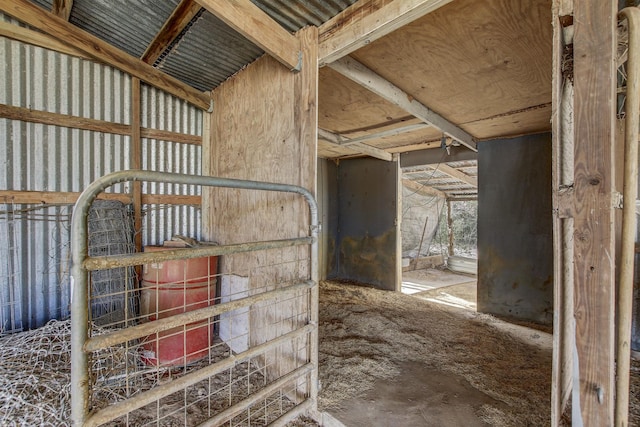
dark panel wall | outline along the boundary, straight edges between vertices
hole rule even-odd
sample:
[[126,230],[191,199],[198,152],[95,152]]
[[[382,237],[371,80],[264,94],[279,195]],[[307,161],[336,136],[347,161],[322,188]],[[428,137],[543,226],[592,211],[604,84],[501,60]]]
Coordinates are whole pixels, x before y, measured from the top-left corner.
[[[337,205],[337,219],[335,259],[329,253],[329,278],[352,280],[369,284],[381,289],[398,290],[401,278],[401,255],[399,249],[399,235],[397,215],[399,211],[398,199],[399,195],[398,166],[397,162],[389,162],[369,158],[344,160],[338,165]],[[334,230],[330,224],[329,229]]]
[[337,257],[336,244],[338,232],[338,168],[336,163],[330,160],[319,158],[317,166],[318,173],[317,182],[317,199],[319,211],[319,219],[321,226],[319,241],[319,272],[320,280],[326,279],[329,272],[336,271],[337,261]]
[[553,257],[551,185],[551,134],[540,134],[511,139],[481,142],[479,146],[478,175],[478,310],[486,313],[545,324],[551,324],[553,315]]

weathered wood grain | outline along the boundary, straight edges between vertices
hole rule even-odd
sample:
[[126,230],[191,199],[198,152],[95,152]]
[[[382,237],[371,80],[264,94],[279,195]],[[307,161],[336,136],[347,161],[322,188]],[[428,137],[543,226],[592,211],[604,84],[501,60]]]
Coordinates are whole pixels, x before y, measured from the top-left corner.
[[[575,200],[574,231],[574,258],[575,292],[574,298],[575,342],[577,358],[574,362],[578,370],[579,382],[573,389],[574,423],[583,422],[585,426],[613,426],[615,360],[614,356],[615,280],[614,215],[612,205],[612,194],[614,182],[614,132],[616,71],[614,67],[616,3],[596,0],[585,0],[575,3],[574,21],[575,143],[575,165],[574,178]],[[578,413],[582,420],[574,419]]]
[[[130,125],[57,113],[34,110],[22,107],[0,104],[0,117],[3,118],[55,126],[59,126],[77,129],[99,132],[123,135],[131,135],[132,130]],[[184,134],[176,132],[149,128],[140,128],[140,134],[142,138],[155,139],[174,142],[197,145],[201,144],[202,140],[200,136]]]

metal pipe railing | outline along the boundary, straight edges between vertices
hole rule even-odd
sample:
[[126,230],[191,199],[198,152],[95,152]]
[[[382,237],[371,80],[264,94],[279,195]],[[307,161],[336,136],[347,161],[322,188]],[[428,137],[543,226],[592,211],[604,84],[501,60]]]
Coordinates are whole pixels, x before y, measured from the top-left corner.
[[161,262],[179,259],[188,259],[264,250],[274,249],[311,244],[314,240],[310,237],[298,238],[279,240],[246,243],[192,248],[171,249],[154,252],[149,252],[126,254],[114,256],[107,256],[87,257],[82,266],[88,271],[105,270],[113,268],[128,267],[156,262]]
[[308,399],[298,405],[274,421],[269,425],[272,427],[283,427],[300,416],[309,411],[315,410],[313,400]]
[[238,364],[258,356],[282,344],[310,333],[315,326],[307,325],[301,328],[249,349],[237,355],[232,355],[221,361],[198,370],[172,381],[131,397],[125,400],[106,407],[91,415],[85,422],[84,427],[91,427],[103,424],[149,404],[161,398],[191,386],[205,379],[230,369]]
[[161,332],[176,327],[196,322],[247,306],[278,297],[284,297],[306,289],[312,288],[315,284],[310,281],[262,293],[220,304],[217,304],[199,309],[177,314],[170,317],[147,322],[116,331],[88,338],[84,346],[84,351],[88,353]]
[[[311,245],[311,282],[315,284],[311,289],[311,299],[309,325],[297,331],[301,333],[310,333],[310,363],[314,368],[311,372],[310,396],[311,402],[311,410],[315,412],[317,407],[317,382],[318,344],[317,340],[318,292],[317,286],[318,276],[318,209],[313,195],[303,187],[291,185],[148,171],[132,170],[111,173],[96,180],[85,189],[78,199],[74,208],[71,227],[72,276],[71,281],[72,292],[71,311],[72,326],[71,335],[71,419],[74,426],[82,426],[90,420],[89,425],[97,425],[108,420],[131,401],[126,401],[108,407],[88,417],[90,404],[89,397],[90,378],[89,373],[88,353],[85,344],[90,342],[88,316],[88,269],[113,268],[118,262],[114,258],[106,257],[88,258],[87,233],[87,219],[91,205],[98,195],[107,188],[118,183],[132,181],[157,182],[277,192],[295,193],[303,196],[309,206],[310,222],[310,234],[305,243]],[[203,256],[216,251],[216,247],[185,249],[178,258],[177,251],[157,252],[152,259],[174,259]],[[160,397],[173,388],[185,382],[184,377],[146,393],[144,398],[137,397],[137,404],[153,396]],[[147,259],[145,254],[122,257],[133,266]],[[240,248],[242,244],[235,248],[239,251],[260,250],[258,246]],[[290,245],[296,238],[278,243]],[[205,375],[201,371],[209,373],[208,368],[194,373]],[[281,337],[263,345],[279,342]],[[257,350],[262,345],[248,351]]]
[[620,260],[620,278],[618,293],[617,377],[616,383],[615,424],[619,427],[628,427],[629,393],[630,351],[633,293],[634,266],[636,231],[636,208],[638,169],[638,141],[640,117],[640,57],[640,10],[634,6],[622,10],[618,16],[628,19],[629,53],[627,67],[627,86],[625,126],[624,178],[623,187],[622,240]]

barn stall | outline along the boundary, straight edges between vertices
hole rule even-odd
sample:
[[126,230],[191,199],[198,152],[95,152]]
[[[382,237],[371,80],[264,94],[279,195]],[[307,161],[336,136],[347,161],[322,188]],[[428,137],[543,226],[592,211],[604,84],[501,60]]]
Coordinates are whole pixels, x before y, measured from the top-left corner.
[[[150,423],[257,425],[286,423],[303,414],[320,423],[326,422],[317,377],[332,378],[318,361],[318,325],[333,317],[330,297],[319,313],[318,279],[354,281],[391,292],[402,291],[403,242],[418,241],[407,262],[419,266],[430,213],[419,213],[418,227],[402,229],[403,200],[418,194],[439,213],[457,202],[478,200],[477,311],[553,329],[552,364],[542,364],[552,405],[539,416],[557,426],[573,410],[574,421],[590,425],[626,424],[630,353],[637,342],[628,249],[635,235],[628,213],[621,217],[623,145],[625,119],[632,125],[633,10],[615,18],[623,4],[537,0],[517,3],[502,1],[373,0],[316,2],[191,0],[126,4],[112,1],[0,1],[3,68],[0,111],[6,165],[2,177],[2,253],[0,305],[8,384],[21,356],[45,373],[66,365],[73,378],[56,378],[63,393],[49,413],[59,415],[59,424]],[[7,391],[6,421],[20,423],[13,409],[29,407],[24,391]],[[632,170],[624,190],[627,201],[635,198],[629,183],[635,180]],[[444,257],[455,263],[452,233]],[[21,348],[59,359],[31,359]],[[161,274],[177,265],[177,278]],[[391,364],[408,358],[388,356]]]

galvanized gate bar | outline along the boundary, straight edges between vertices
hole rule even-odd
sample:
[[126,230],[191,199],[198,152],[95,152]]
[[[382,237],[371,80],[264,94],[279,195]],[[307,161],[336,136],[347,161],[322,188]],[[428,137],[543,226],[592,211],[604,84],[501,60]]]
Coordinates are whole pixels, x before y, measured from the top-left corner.
[[[311,272],[311,281],[316,285],[318,280],[318,210],[314,197],[307,189],[291,185],[159,172],[134,170],[111,173],[100,178],[88,186],[80,196],[74,208],[71,227],[72,276],[71,281],[72,292],[71,311],[71,421],[76,427],[85,425],[89,414],[89,391],[90,383],[88,355],[84,347],[89,338],[88,309],[87,304],[89,300],[88,283],[88,270],[85,265],[88,259],[87,228],[87,219],[91,205],[98,195],[107,188],[118,183],[132,181],[144,181],[279,192],[296,193],[304,197],[309,207],[310,218]],[[311,372],[310,397],[309,409],[315,413],[317,409],[318,371],[318,337],[317,332],[318,310],[318,286],[313,286],[310,293],[310,323],[302,329],[288,334],[243,353],[252,353],[267,345],[271,347],[281,339],[292,334],[310,333],[309,354],[310,363],[314,368]],[[131,403],[139,404],[141,396],[147,399],[155,396],[153,400],[179,390],[185,386],[185,378],[190,380],[197,377],[196,382],[211,371],[206,368],[127,400],[108,407],[94,414],[89,425],[97,425],[112,419],[114,408],[127,408],[122,415],[147,403],[132,408]],[[239,360],[234,356],[225,360],[233,366]],[[196,254],[198,250],[207,248],[196,248],[187,254]],[[210,367],[221,366],[224,361]]]
[[179,259],[187,259],[231,254],[236,253],[274,249],[311,244],[314,240],[310,237],[247,243],[193,248],[186,248],[129,254],[93,257],[87,257],[82,266],[88,271],[105,270],[115,268],[124,267],[128,267],[156,262],[160,262]]
[[314,410],[315,405],[314,400],[308,399],[298,405],[272,422],[269,426],[276,427],[284,427],[290,422],[294,420],[298,417],[306,413],[307,411]]
[[109,333],[89,338],[84,345],[84,352],[91,352],[106,348],[132,340],[150,335],[179,326],[196,322],[231,311],[280,296],[286,296],[313,287],[314,283],[310,281],[278,289],[220,304],[217,304],[199,309],[148,322]]
[[277,380],[273,382],[239,402],[235,405],[223,411],[212,418],[198,425],[198,427],[215,427],[227,422],[242,412],[245,407],[249,407],[258,401],[269,396],[275,392],[281,387],[291,381],[304,375],[313,369],[313,365],[308,363],[281,377]]
[[237,355],[232,355],[221,361],[154,388],[102,409],[90,416],[85,422],[84,427],[95,426],[111,421],[132,411],[152,403],[160,398],[181,390],[198,382],[232,368],[237,364],[246,361],[286,342],[303,336],[310,333],[316,325],[308,325],[250,349]]

